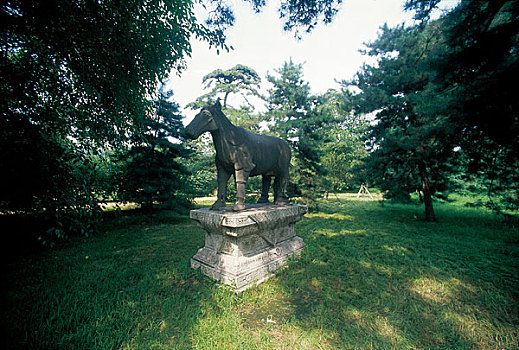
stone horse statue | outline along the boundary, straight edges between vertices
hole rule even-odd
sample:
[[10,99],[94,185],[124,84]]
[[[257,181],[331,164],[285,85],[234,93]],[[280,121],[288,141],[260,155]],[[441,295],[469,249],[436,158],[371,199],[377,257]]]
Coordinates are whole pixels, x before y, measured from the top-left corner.
[[262,175],[262,192],[258,203],[268,203],[269,190],[272,176],[275,176],[274,187],[274,202],[279,205],[286,204],[288,200],[287,189],[289,178],[289,166],[291,155],[291,151],[288,144],[284,140],[269,136],[254,134],[232,124],[222,112],[219,100],[214,105],[204,107],[185,129],[185,135],[192,139],[198,138],[203,132],[210,131],[216,151],[216,161],[218,189],[216,202],[212,205],[211,209],[216,210],[222,209],[225,205],[227,190],[227,183],[231,175],[234,176],[236,188],[236,201],[232,208],[235,211],[245,210],[246,187],[249,176]]

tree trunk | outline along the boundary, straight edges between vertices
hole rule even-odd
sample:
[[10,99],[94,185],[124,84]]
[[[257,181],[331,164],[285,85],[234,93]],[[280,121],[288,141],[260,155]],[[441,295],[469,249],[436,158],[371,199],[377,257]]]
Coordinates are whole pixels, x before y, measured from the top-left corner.
[[144,213],[149,215],[150,216],[150,220],[152,219],[153,211],[153,201],[151,200],[146,200],[141,203],[141,211]]
[[435,222],[436,220],[432,203],[432,198],[430,189],[430,185],[427,170],[425,164],[421,163],[419,166],[420,175],[422,184],[423,192],[423,200],[425,208],[425,217],[426,221],[431,222]]
[[227,106],[227,100],[230,93],[230,91],[228,91],[225,93],[223,107],[226,108]]
[[492,159],[491,168],[490,166],[489,173],[490,183],[488,187],[488,191],[487,195],[489,200],[489,202],[492,206],[492,208],[495,208],[494,201],[493,203],[492,196],[492,192],[493,188],[494,180],[496,176],[495,170],[495,166],[499,152],[499,148],[498,148],[495,153]]

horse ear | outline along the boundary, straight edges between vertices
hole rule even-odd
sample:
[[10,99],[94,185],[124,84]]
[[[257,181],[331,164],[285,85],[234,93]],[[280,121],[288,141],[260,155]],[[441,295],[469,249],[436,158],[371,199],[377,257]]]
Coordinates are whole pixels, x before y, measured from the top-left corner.
[[219,97],[214,105],[217,109],[218,107],[218,110],[221,110],[222,107],[220,102],[220,98]]

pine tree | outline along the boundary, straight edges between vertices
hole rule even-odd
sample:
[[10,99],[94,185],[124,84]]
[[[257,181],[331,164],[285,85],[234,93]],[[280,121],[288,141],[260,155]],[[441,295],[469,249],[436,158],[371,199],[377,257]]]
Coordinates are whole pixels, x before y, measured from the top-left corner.
[[407,197],[409,192],[419,191],[423,192],[426,221],[436,221],[431,196],[446,185],[447,177],[446,168],[456,141],[456,125],[450,125],[442,113],[432,113],[436,105],[430,105],[430,95],[434,92],[433,77],[430,62],[443,39],[436,23],[431,23],[427,26],[399,27],[391,28],[384,26],[379,37],[375,42],[368,44],[368,54],[377,57],[378,61],[376,66],[365,65],[352,83],[363,91],[357,97],[357,113],[375,113],[376,123],[372,128],[368,139],[371,151],[367,165],[373,180],[386,191],[386,195]]
[[204,101],[208,98],[213,99],[220,94],[223,95],[223,106],[225,109],[228,105],[228,97],[232,94],[239,94],[252,109],[252,105],[248,100],[247,96],[259,96],[257,89],[261,81],[261,79],[255,70],[249,67],[239,64],[227,70],[218,69],[211,72],[203,77],[203,82],[205,85],[204,89],[212,88],[212,91],[196,100],[199,101]]
[[323,137],[321,115],[315,112],[314,108],[315,98],[310,93],[310,87],[308,82],[304,81],[303,76],[302,65],[293,63],[291,59],[283,65],[280,69],[276,70],[279,76],[268,75],[267,80],[274,85],[269,91],[267,102],[268,111],[266,117],[269,122],[269,128],[276,135],[287,140],[293,149],[293,158],[291,172],[291,179],[295,186],[295,192],[301,192],[303,197],[313,206],[316,193],[323,188],[322,177],[324,170],[321,165],[320,143]]
[[182,164],[183,159],[188,158],[189,152],[182,142],[182,134],[183,126],[178,104],[172,101],[173,91],[164,92],[162,87],[159,91],[159,96],[155,101],[156,111],[152,118],[146,119],[144,138],[137,142],[119,158],[124,162],[120,184],[120,193],[125,200],[134,201],[140,203],[143,210],[151,212],[155,201],[162,204],[175,201],[180,202],[185,194],[185,181],[187,172]]

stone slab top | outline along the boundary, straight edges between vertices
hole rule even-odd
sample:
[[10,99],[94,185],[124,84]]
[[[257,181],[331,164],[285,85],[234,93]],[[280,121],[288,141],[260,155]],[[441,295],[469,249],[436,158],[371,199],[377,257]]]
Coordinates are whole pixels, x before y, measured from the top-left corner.
[[279,205],[274,204],[251,204],[247,205],[245,210],[237,212],[232,211],[231,206],[218,211],[207,208],[198,209],[190,211],[190,217],[195,220],[205,229],[209,231],[219,231],[226,234],[234,236],[239,236],[251,231],[251,226],[255,226],[259,229],[269,229],[289,224],[301,220],[303,216],[308,210],[307,206],[295,204]]

